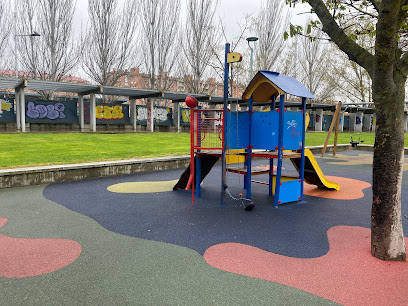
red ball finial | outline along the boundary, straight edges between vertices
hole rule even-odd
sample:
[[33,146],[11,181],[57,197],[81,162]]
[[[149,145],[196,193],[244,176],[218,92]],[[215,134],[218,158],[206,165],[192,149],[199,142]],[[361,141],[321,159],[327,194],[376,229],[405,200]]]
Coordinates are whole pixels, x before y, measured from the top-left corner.
[[188,107],[192,109],[198,106],[198,102],[195,98],[191,96],[187,96],[185,100],[186,103]]

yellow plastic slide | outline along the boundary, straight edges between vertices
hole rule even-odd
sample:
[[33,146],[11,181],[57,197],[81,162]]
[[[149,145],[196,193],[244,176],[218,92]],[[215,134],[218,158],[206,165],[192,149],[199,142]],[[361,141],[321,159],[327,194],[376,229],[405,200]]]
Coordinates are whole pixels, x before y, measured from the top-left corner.
[[[312,153],[309,149],[305,149],[305,158],[304,179],[306,183],[316,185],[322,188],[333,190],[340,190],[340,185],[334,182],[327,180],[324,175]],[[291,158],[292,163],[299,172],[300,169],[300,158]]]

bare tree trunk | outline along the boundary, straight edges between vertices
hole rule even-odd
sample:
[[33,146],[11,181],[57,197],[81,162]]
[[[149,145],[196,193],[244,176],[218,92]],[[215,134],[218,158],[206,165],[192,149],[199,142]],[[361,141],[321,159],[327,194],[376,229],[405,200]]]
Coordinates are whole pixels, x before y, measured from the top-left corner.
[[118,0],[89,0],[88,5],[88,12],[90,21],[90,25],[86,32],[81,39],[82,43],[82,65],[85,71],[92,80],[102,85],[115,85],[121,77],[125,75],[130,67],[135,64],[135,60],[134,55],[135,51],[136,15],[136,1],[126,0],[121,10],[118,7]]
[[177,43],[179,39],[179,28],[180,0],[140,0],[142,30],[141,31],[139,42],[141,43],[144,60],[144,67],[150,77],[150,89],[166,90],[172,85],[170,82],[170,76],[174,69],[178,59],[180,47]]
[[285,57],[283,51],[287,44],[284,38],[284,32],[289,26],[291,17],[289,12],[285,7],[285,2],[280,0],[266,0],[262,5],[259,13],[253,21],[254,25],[253,29],[254,33],[258,36],[259,40],[255,45],[255,70],[281,70],[283,67],[281,59]]
[[299,37],[300,43],[300,49],[298,53],[299,72],[301,76],[302,81],[306,86],[315,96],[316,100],[323,101],[327,99],[331,99],[334,97],[336,89],[332,81],[331,75],[329,73],[333,65],[330,60],[331,53],[329,48],[331,47],[325,38],[328,38],[319,30],[313,29],[310,34],[312,36],[317,39],[313,39],[313,40],[308,37]]
[[186,61],[187,61],[186,65],[181,65],[182,76],[191,75],[191,80],[185,77],[185,87],[188,92],[195,93],[204,93],[200,83],[208,77],[209,64],[213,55],[213,51],[215,48],[219,32],[215,22],[215,13],[217,5],[217,1],[211,0],[189,0],[187,3],[187,18],[183,35],[183,49]]
[[14,63],[11,59],[11,52],[7,52],[8,48],[9,39],[11,32],[11,25],[13,24],[11,21],[11,15],[10,13],[11,9],[10,0],[0,0],[0,50],[3,50],[0,59],[0,65],[4,65],[11,62]]
[[[32,78],[44,80],[59,81],[63,80],[67,75],[76,65],[78,61],[78,57],[77,48],[73,39],[73,18],[75,7],[75,0],[24,0],[16,7],[21,10],[17,12],[19,22],[17,26],[18,34],[25,35],[29,35],[38,32],[42,36],[37,37],[29,36],[23,36],[18,39],[18,46],[20,50],[20,58],[23,64],[23,68],[29,71]],[[52,98],[54,92],[39,92],[45,98]]]

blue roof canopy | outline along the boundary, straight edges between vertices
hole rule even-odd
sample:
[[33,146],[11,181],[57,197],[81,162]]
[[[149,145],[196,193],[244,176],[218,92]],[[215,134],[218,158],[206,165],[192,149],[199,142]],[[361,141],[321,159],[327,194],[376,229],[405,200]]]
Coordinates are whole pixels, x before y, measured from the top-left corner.
[[273,96],[277,96],[285,93],[299,97],[301,97],[313,99],[314,97],[300,82],[293,78],[276,72],[266,71],[259,71],[253,78],[244,92],[242,98],[247,101],[253,93],[255,102],[267,102],[271,100]]

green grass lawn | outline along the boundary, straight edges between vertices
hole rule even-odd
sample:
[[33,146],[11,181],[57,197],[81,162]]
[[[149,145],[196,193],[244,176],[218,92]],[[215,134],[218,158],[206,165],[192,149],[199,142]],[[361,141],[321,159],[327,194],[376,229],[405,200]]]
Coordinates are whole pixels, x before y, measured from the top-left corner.
[[149,157],[170,156],[184,155],[189,154],[189,149],[190,135],[185,133],[163,133],[109,134],[67,133],[28,133],[26,134],[0,134],[0,168],[8,168],[26,166],[39,165],[62,164],[84,162],[114,160]]
[[[39,165],[64,164],[97,161],[115,160],[137,158],[170,156],[189,155],[190,137],[189,133],[140,133],[108,134],[86,133],[32,133],[20,134],[0,134],[0,168],[12,168]],[[346,144],[350,142],[351,134],[354,140],[362,139],[367,144],[374,144],[374,133],[339,133],[338,144]],[[306,146],[323,145],[328,133],[306,133]],[[405,143],[408,144],[408,134],[405,134]],[[329,144],[333,144],[333,133]]]

